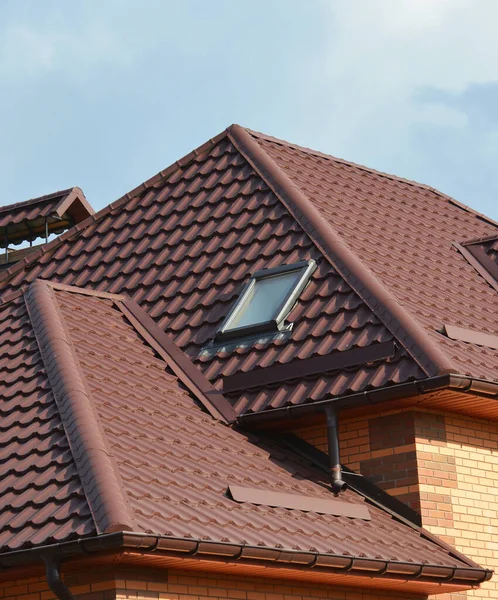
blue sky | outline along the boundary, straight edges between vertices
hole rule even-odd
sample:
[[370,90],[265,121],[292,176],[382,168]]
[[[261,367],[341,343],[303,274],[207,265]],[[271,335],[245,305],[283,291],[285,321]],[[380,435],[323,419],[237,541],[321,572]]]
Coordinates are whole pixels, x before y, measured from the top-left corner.
[[498,220],[498,3],[494,0],[230,0],[72,0],[1,0],[0,9],[0,204],[15,202],[74,185],[81,186],[93,206],[100,209],[219,132],[233,122],[372,167],[430,184]]

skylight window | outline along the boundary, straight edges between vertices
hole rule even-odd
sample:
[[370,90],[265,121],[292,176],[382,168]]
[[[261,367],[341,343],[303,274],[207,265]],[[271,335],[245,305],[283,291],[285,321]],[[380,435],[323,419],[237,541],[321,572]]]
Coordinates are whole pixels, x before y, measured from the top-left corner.
[[230,338],[265,332],[289,330],[291,326],[285,320],[316,267],[315,261],[311,260],[260,271],[254,274],[217,333],[217,339]]

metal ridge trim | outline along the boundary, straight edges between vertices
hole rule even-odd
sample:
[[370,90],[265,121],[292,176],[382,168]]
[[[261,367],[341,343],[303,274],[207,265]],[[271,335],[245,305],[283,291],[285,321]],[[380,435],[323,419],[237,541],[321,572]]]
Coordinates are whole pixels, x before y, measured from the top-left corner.
[[103,533],[132,529],[134,523],[127,502],[120,476],[111,451],[107,444],[89,391],[87,387],[69,334],[65,329],[62,315],[59,311],[55,294],[48,284],[40,280],[35,280],[29,287],[24,297],[41,355],[70,447],[97,531]]
[[373,311],[420,366],[429,377],[458,371],[454,365],[418,323],[350,249],[302,191],[263,149],[247,130],[237,125],[232,125],[228,131],[228,135],[237,148],[262,177],[331,263]]
[[0,556],[0,568],[5,569],[40,560],[48,552],[56,551],[59,557],[69,559],[79,557],[127,551],[142,554],[158,554],[183,558],[195,557],[206,560],[223,560],[229,562],[242,562],[247,564],[276,565],[286,568],[301,570],[311,569],[323,572],[343,573],[350,572],[370,578],[375,577],[399,580],[403,582],[407,580],[428,581],[437,584],[450,581],[456,585],[472,587],[488,580],[494,575],[492,570],[469,565],[460,567],[372,558],[297,550],[254,546],[238,543],[209,541],[191,538],[186,538],[124,531],[106,535],[102,535],[6,553]]
[[115,303],[123,314],[131,323],[140,334],[163,359],[176,375],[189,389],[215,419],[221,420],[227,424],[234,422],[236,418],[236,414],[232,406],[220,392],[216,390],[200,370],[195,366],[187,355],[181,350],[140,306],[137,302],[131,299]]

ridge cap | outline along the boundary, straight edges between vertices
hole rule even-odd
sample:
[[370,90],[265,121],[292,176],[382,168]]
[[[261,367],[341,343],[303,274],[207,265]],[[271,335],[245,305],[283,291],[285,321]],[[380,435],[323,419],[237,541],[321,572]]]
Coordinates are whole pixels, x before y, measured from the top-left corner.
[[423,328],[376,276],[350,248],[327,220],[321,214],[301,189],[264,149],[258,143],[247,129],[234,124],[229,131],[229,137],[237,148],[269,186],[314,242],[332,265],[406,350],[428,376],[459,372],[452,362],[429,336]]
[[129,531],[133,529],[133,520],[119,472],[107,443],[71,339],[53,291],[47,283],[40,279],[33,281],[23,295],[42,359],[63,425],[77,471],[98,533],[110,533],[118,531]]

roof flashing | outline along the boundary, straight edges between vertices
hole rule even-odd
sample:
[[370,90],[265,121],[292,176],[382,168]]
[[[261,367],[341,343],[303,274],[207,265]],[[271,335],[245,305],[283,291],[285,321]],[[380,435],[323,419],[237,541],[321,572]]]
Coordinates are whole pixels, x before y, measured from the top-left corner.
[[325,514],[341,517],[346,517],[356,519],[371,520],[370,513],[366,505],[358,503],[351,503],[325,497],[307,496],[299,494],[277,492],[270,490],[266,490],[255,488],[250,488],[233,485],[229,485],[227,491],[228,495],[235,501],[241,503],[248,503],[265,506]]
[[474,330],[446,324],[443,327],[443,333],[450,339],[474,344],[485,347],[498,350],[498,335],[489,334]]

